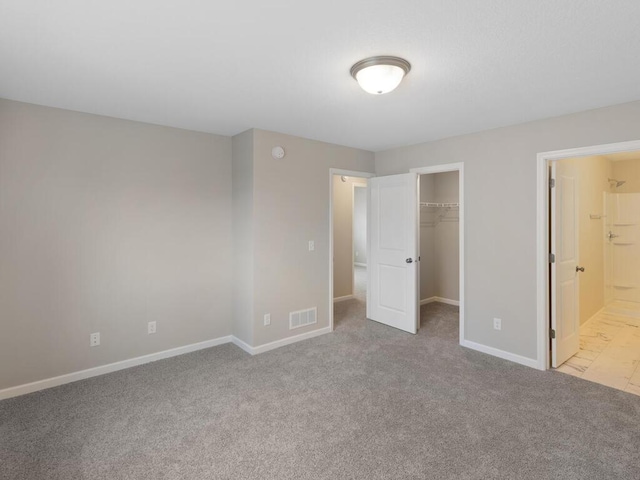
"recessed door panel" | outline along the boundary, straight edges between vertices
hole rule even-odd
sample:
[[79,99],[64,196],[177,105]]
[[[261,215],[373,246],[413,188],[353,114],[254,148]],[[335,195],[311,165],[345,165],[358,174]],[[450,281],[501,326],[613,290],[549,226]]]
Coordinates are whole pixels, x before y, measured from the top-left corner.
[[380,291],[380,308],[391,309],[399,313],[405,313],[407,307],[405,299],[406,289],[407,291],[405,268],[401,268],[389,265],[379,265]]

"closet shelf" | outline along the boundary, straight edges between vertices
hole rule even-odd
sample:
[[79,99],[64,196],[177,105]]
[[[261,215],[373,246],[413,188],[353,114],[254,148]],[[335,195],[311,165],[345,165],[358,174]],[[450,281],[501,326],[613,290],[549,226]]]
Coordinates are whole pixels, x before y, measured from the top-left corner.
[[457,217],[449,216],[449,212],[457,210],[459,206],[459,203],[440,202],[420,202],[421,211],[424,207],[423,213],[431,217],[430,220],[422,219],[420,223],[421,227],[434,227],[443,222],[456,222],[460,220]]
[[459,203],[452,203],[430,202],[420,202],[420,207],[423,208],[457,208],[459,207]]

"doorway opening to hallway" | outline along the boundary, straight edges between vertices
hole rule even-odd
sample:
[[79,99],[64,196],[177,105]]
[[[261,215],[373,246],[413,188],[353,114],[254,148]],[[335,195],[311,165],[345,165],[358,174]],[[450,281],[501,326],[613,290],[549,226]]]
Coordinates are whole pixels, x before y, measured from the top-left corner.
[[367,277],[367,188],[368,180],[373,174],[361,172],[338,170],[330,170],[331,207],[330,233],[331,237],[330,288],[330,325],[333,330],[348,322],[362,322],[366,319]]

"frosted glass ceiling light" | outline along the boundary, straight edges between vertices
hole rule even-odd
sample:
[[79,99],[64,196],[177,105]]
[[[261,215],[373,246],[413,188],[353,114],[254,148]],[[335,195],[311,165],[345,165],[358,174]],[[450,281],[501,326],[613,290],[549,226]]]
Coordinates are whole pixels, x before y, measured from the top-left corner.
[[358,82],[362,89],[371,94],[383,94],[393,91],[400,83],[405,75],[409,73],[411,66],[409,62],[399,57],[387,56],[375,56],[360,61],[353,65],[351,69],[351,76]]

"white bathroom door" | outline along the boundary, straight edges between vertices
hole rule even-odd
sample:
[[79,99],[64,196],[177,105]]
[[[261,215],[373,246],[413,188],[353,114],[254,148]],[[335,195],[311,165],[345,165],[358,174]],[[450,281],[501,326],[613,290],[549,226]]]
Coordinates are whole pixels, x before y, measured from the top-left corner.
[[579,351],[579,297],[578,252],[577,178],[572,164],[558,160],[552,167],[552,177],[555,181],[555,185],[551,190],[551,251],[556,260],[551,263],[551,288],[552,367],[557,367]]
[[418,274],[419,270],[418,255],[418,175],[414,173],[370,178],[369,182],[368,235],[369,252],[368,261],[367,317],[372,320],[415,334],[418,327]]

